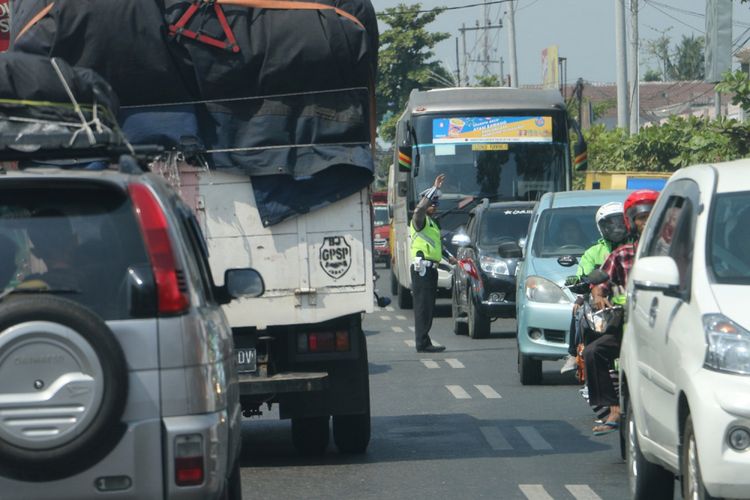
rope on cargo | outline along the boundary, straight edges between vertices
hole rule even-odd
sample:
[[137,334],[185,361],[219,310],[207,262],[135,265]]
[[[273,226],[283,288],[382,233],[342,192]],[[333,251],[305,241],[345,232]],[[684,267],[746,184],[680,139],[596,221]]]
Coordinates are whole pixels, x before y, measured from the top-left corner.
[[354,91],[362,91],[369,92],[369,87],[353,87],[349,88],[334,89],[293,93],[275,94],[260,96],[253,96],[217,99],[188,101],[166,103],[154,104],[121,106],[120,109],[135,109],[174,106],[181,106],[195,104],[202,104],[225,103],[251,100],[272,99],[288,97],[334,93]]
[[96,144],[96,139],[90,125],[94,124],[97,128],[97,132],[102,133],[102,125],[98,118],[96,102],[94,104],[92,112],[92,120],[88,123],[72,91],[60,69],[56,58],[51,58],[50,61],[67,94],[73,105],[75,111],[81,122],[81,128],[74,132],[69,144],[72,145],[80,132],[85,132],[91,145]]
[[205,151],[208,153],[226,153],[252,151],[260,151],[276,149],[301,148],[323,146],[350,146],[363,145],[370,146],[370,141],[361,141],[359,142],[343,142],[323,143],[301,144],[276,145],[274,146],[261,146],[241,148],[214,149]]

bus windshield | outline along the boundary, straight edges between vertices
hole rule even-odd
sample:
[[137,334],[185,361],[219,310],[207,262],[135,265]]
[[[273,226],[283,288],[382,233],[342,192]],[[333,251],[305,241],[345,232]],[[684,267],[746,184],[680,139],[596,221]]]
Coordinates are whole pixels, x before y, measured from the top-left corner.
[[551,116],[493,117],[453,117],[421,116],[414,119],[417,138],[418,169],[414,180],[415,194],[431,186],[438,173],[447,175],[441,191],[446,198],[486,197],[492,200],[538,200],[544,192],[566,190],[566,173],[569,166],[569,148],[567,142],[558,140],[557,136],[567,137],[567,130],[562,134],[552,132],[553,120]]

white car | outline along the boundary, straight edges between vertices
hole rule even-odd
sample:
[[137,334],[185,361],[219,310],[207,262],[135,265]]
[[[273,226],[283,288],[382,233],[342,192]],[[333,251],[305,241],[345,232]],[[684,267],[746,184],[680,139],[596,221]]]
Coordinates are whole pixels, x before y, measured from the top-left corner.
[[684,168],[675,173],[662,191],[644,231],[628,282],[627,322],[620,355],[623,442],[633,499],[672,498],[676,475],[681,480],[683,497],[694,499],[721,497],[750,499],[750,159],[733,162]]

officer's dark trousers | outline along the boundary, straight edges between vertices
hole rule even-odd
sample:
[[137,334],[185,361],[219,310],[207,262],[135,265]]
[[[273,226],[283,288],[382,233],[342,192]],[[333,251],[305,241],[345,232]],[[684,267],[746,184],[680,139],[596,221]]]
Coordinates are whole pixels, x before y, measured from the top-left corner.
[[594,406],[611,406],[619,404],[619,399],[611,377],[609,371],[613,366],[614,361],[619,355],[622,335],[621,328],[615,333],[606,333],[601,335],[592,342],[586,345],[583,351],[586,371],[586,378],[589,391],[589,405]]
[[417,350],[423,349],[431,344],[429,333],[432,323],[434,309],[437,290],[437,282],[438,276],[437,269],[433,267],[427,268],[424,276],[420,276],[412,267],[411,272],[413,304],[415,321],[415,341]]

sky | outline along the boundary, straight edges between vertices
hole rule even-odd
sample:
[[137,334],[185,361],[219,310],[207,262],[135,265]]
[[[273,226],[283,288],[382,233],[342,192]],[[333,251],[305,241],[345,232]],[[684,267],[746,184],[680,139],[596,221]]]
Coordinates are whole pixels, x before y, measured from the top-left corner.
[[[615,43],[615,0],[516,0],[515,24],[519,81],[521,85],[542,83],[541,51],[548,46],[557,44],[560,56],[567,58],[567,83],[574,83],[579,76],[588,82],[616,82]],[[685,35],[703,36],[705,29],[705,0],[640,0],[639,37],[642,41],[656,38],[666,29],[674,44]],[[427,29],[450,33],[452,37],[436,46],[436,59],[442,61],[453,73],[456,68],[456,42],[462,22],[468,27],[484,23],[484,5],[443,12]],[[750,5],[733,0],[733,38],[740,45],[750,37]],[[509,73],[507,29],[490,30],[489,38],[494,51],[489,59],[505,59],[504,73]],[[440,6],[457,7],[484,2],[482,0],[421,0],[424,9]],[[476,39],[478,31],[466,32],[467,52],[474,48],[473,59],[481,59],[483,44]],[[417,3],[407,0],[371,0],[377,12],[400,3]],[[491,24],[496,24],[507,7],[502,3],[489,6]],[[649,68],[656,68],[656,61],[649,61],[644,53],[640,54],[641,75]],[[468,67],[472,76],[482,74],[482,64],[474,63]],[[500,64],[493,64],[493,72],[500,73]],[[380,27],[381,32],[389,27],[381,22]]]

